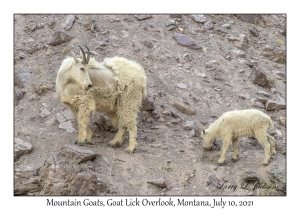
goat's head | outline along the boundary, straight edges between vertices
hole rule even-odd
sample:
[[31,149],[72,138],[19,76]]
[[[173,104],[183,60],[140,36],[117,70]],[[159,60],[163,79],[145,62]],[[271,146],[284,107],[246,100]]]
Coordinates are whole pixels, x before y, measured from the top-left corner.
[[208,151],[211,150],[214,138],[206,131],[204,129],[201,133],[201,137],[203,140],[203,148]]
[[79,46],[79,47],[81,51],[81,59],[77,58],[73,51],[71,54],[74,59],[74,64],[71,70],[71,73],[73,77],[77,83],[82,89],[87,90],[91,88],[92,87],[92,83],[88,72],[88,65],[90,57],[90,52],[87,46],[83,45],[86,47],[88,53],[86,57],[84,50]]

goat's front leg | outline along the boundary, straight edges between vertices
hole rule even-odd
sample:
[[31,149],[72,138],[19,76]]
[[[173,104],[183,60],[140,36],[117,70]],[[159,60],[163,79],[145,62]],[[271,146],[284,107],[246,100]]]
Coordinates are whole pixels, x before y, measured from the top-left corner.
[[238,155],[238,145],[237,147],[238,142],[238,138],[233,138],[232,140],[232,144],[234,152],[233,157],[232,155],[232,160],[235,161],[237,161]]
[[220,166],[224,164],[225,159],[227,150],[229,146],[231,140],[232,139],[227,137],[223,139],[223,143],[221,156],[219,160],[218,161],[218,165],[220,165]]
[[112,147],[117,146],[122,144],[124,137],[125,134],[127,130],[125,127],[123,127],[119,128],[119,129],[113,140],[111,140],[108,144],[108,146]]
[[129,127],[128,125],[129,137],[129,145],[125,150],[126,152],[131,153],[136,149],[138,145],[136,140],[137,134],[137,127],[135,122],[131,123],[130,123]]

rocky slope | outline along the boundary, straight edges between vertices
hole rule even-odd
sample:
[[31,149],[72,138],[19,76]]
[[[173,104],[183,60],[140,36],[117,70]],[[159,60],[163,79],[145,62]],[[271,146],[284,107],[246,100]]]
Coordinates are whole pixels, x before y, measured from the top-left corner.
[[[286,19],[285,15],[193,15],[187,14],[159,15],[24,15],[14,15],[14,28],[15,114],[14,118],[15,134],[15,195],[221,195],[285,195],[286,187],[286,67],[285,63]],[[55,92],[56,73],[62,61],[71,49],[78,54],[78,45],[88,45],[97,60],[102,61],[105,57],[122,56],[136,61],[144,67],[148,78],[147,88],[148,96],[138,117],[138,149],[130,155],[122,151],[128,145],[128,134],[120,148],[110,148],[105,146],[116,133],[106,116],[96,112],[91,118],[90,125],[94,135],[94,145],[80,147],[74,144],[78,132],[76,120],[60,102]],[[230,162],[233,153],[231,145],[227,153],[225,166],[216,166],[222,144],[221,139],[216,139],[212,151],[204,151],[199,133],[223,113],[230,110],[238,110],[256,107],[272,117],[275,128],[269,131],[274,136],[277,153],[268,166],[264,167],[262,163],[264,152],[257,140],[250,137],[239,138],[239,150],[240,156],[238,162]],[[272,186],[258,188],[255,184]],[[250,183],[245,190],[245,183]]]

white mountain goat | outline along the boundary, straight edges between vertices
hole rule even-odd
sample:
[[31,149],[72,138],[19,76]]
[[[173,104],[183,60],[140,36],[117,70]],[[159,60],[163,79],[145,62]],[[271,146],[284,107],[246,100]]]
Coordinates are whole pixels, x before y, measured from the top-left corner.
[[201,132],[201,136],[203,139],[203,146],[206,150],[210,150],[213,143],[214,138],[219,137],[223,139],[223,144],[220,158],[218,161],[218,165],[223,165],[225,160],[226,152],[228,148],[231,140],[233,145],[234,153],[232,157],[233,161],[237,161],[238,153],[237,145],[238,137],[249,136],[255,136],[264,149],[265,154],[263,164],[266,165],[269,163],[269,159],[274,157],[273,156],[275,153],[276,155],[274,138],[267,134],[268,127],[272,128],[274,127],[272,121],[270,117],[264,113],[258,110],[254,109],[248,109],[246,110],[234,111],[230,111],[225,113],[220,117],[207,129]]
[[79,130],[79,134],[76,141],[77,145],[92,144],[92,132],[88,125],[92,112],[96,111],[104,113],[109,117],[113,124],[119,128],[117,133],[113,140],[108,143],[109,146],[113,147],[122,143],[126,131],[129,130],[129,146],[124,150],[130,153],[136,149],[137,145],[136,139],[137,135],[137,129],[136,122],[137,114],[141,106],[142,99],[146,97],[146,76],[143,67],[135,62],[121,57],[106,58],[102,63],[97,62],[94,58],[90,58],[90,54],[89,50],[86,46],[88,54],[87,55],[79,45],[81,52],[81,58],[77,58],[73,52],[71,52],[72,57],[66,58],[62,63],[58,72],[56,80],[56,90],[60,97],[61,102],[68,106],[73,113],[77,118]]

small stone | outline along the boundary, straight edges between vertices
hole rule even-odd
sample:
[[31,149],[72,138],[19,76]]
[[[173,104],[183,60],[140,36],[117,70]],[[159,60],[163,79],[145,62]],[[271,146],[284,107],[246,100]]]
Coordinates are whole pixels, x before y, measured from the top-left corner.
[[142,110],[145,111],[153,111],[155,108],[154,102],[154,98],[152,97],[146,97],[142,102]]
[[140,15],[134,15],[134,17],[135,17],[139,20],[144,20],[152,17],[152,15],[146,14],[142,14]]
[[51,45],[55,46],[57,45],[61,45],[59,44],[65,43],[69,41],[75,37],[71,35],[62,31],[57,31],[51,35],[51,38],[48,44]]
[[243,47],[247,41],[247,39],[245,35],[246,34],[240,34],[239,36],[239,40],[233,42],[235,46],[240,47],[238,48],[243,48]]
[[207,20],[205,16],[206,15],[198,14],[194,14],[196,15],[191,15],[192,19],[197,22],[200,23],[205,23]]
[[155,180],[147,181],[147,183],[152,184],[156,186],[161,188],[165,188],[166,186],[165,181],[163,177],[158,178],[160,179]]
[[14,161],[15,161],[21,156],[24,154],[27,154],[31,152],[33,148],[31,144],[19,138],[14,138]]
[[279,118],[279,124],[285,127],[286,127],[286,118],[282,116],[280,117]]
[[149,144],[150,147],[156,148],[160,148],[161,146],[161,144]]
[[190,130],[194,128],[194,122],[193,121],[189,121],[189,120],[185,122],[183,126],[184,129],[186,130]]
[[270,97],[270,94],[262,90],[260,90],[256,93],[259,95],[266,96],[266,97]]
[[173,38],[180,44],[190,48],[198,50],[198,49],[202,49],[202,46],[199,46],[196,42],[186,35],[178,33],[174,33]]
[[68,55],[66,54],[70,53],[71,49],[67,47],[65,47],[62,52],[63,55]]
[[98,154],[93,151],[88,149],[84,149],[75,145],[66,145],[62,147],[58,154],[61,158],[66,158],[69,163],[76,163],[80,164],[81,163],[89,160],[93,160],[97,155]]
[[239,73],[244,73],[245,71],[246,70],[243,69],[239,70]]
[[205,22],[205,23],[203,27],[204,30],[209,30],[213,29],[214,26],[212,21],[209,21]]
[[230,61],[232,59],[231,56],[227,54],[225,57],[225,59]]
[[51,114],[47,109],[46,107],[43,107],[42,111],[39,116],[43,118],[49,116]]
[[196,133],[194,129],[192,129],[189,134],[189,138],[195,137],[196,135]]
[[270,100],[269,99],[266,103],[266,109],[267,111],[276,110],[278,106],[278,103],[274,101]]
[[20,59],[23,59],[27,56],[26,55],[24,52],[20,52],[18,56],[19,56]]
[[204,73],[197,73],[196,75],[201,77],[204,78],[206,77],[206,74]]
[[14,88],[14,104],[15,106],[19,104],[18,103],[24,96],[24,94],[22,90],[16,88],[15,90]]
[[153,48],[154,46],[154,44],[149,41],[145,41],[143,42],[144,46],[146,46],[148,48]]
[[178,83],[177,86],[178,87],[182,89],[186,89],[188,86],[184,83]]
[[101,46],[107,46],[108,44],[108,40],[109,42],[108,38],[104,37],[103,36],[101,41],[97,41],[97,43]]
[[241,175],[243,180],[246,181],[256,181],[260,179],[260,178],[255,172],[251,171],[246,171]]
[[76,132],[76,130],[74,129],[71,121],[65,121],[67,122],[60,123],[58,127],[65,130],[70,133]]
[[74,115],[72,113],[69,109],[66,109],[62,111],[61,110],[61,114],[68,120],[75,119]]
[[55,115],[57,121],[60,123],[62,123],[66,121],[65,117],[59,112]]
[[63,27],[67,30],[67,31],[71,29],[72,26],[74,21],[75,21],[75,16],[73,15],[69,15],[67,18],[66,22],[65,22]]
[[222,27],[228,29],[232,28],[231,27],[231,24],[225,23],[227,24],[223,24]]
[[30,71],[26,70],[18,70],[20,71],[15,71],[15,79],[14,83],[20,88],[22,88],[26,86],[30,83],[32,78],[31,73]]
[[233,53],[234,53],[240,58],[245,58],[246,57],[246,53],[244,51],[235,49],[234,48]]
[[185,114],[189,115],[193,115],[197,112],[195,110],[184,105],[178,102],[175,102],[173,105],[176,109]]
[[215,60],[211,60],[205,63],[205,65],[206,68],[213,68],[217,63],[218,65],[218,61]]
[[252,35],[256,37],[260,36],[259,35],[259,33],[257,29],[255,28],[257,27],[251,26],[250,25],[249,29]]
[[280,71],[274,71],[275,75],[279,77],[285,77],[286,76],[284,72]]
[[258,101],[254,101],[252,105],[252,106],[256,108],[260,108],[265,109],[265,106],[262,102]]
[[264,87],[270,87],[269,81],[266,76],[264,72],[263,72],[261,68],[254,66],[252,67],[252,71],[250,75],[250,78],[254,84],[257,84]]

